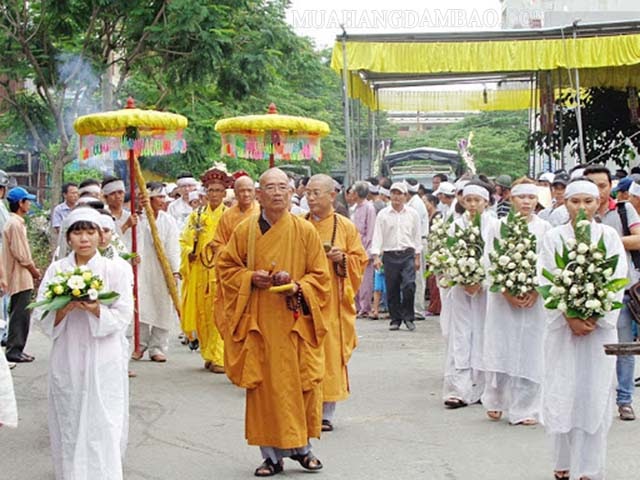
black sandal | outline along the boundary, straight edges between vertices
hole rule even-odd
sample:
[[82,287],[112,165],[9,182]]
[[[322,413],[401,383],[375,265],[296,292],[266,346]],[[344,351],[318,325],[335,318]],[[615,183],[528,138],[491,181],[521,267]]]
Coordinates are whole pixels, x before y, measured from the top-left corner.
[[322,420],[322,424],[321,431],[324,432],[329,432],[334,430],[334,428],[331,421],[327,420]]
[[570,476],[570,472],[568,471],[554,471],[554,476],[555,480],[569,480]]
[[271,459],[267,457],[263,462],[254,472],[254,475],[258,477],[266,477],[273,476],[283,471],[283,464],[279,462],[274,464]]
[[[323,469],[323,465],[319,459],[313,455],[313,454],[310,450],[307,454],[303,455],[299,454],[291,455],[290,458],[295,461],[299,462],[301,466],[307,470],[313,471],[317,471]],[[315,461],[315,465],[311,464]]]
[[450,409],[455,409],[465,407],[469,404],[460,399],[454,398],[450,398],[444,401],[445,406],[449,408]]

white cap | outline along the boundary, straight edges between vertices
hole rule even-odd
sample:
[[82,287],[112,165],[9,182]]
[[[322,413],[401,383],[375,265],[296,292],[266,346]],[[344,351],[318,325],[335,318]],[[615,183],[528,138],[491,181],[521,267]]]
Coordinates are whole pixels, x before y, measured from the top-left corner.
[[403,182],[397,182],[392,184],[391,188],[389,189],[390,191],[397,190],[404,194],[408,194],[407,185]]
[[539,176],[539,180],[541,181],[545,181],[549,183],[553,183],[555,176],[553,173],[549,172],[545,172]]
[[461,192],[469,181],[470,180],[462,179],[464,180],[460,180],[456,181],[455,185],[456,193]]
[[433,195],[437,195],[442,194],[450,196],[455,196],[456,190],[456,186],[449,182],[441,182],[438,189],[434,192],[433,191]]

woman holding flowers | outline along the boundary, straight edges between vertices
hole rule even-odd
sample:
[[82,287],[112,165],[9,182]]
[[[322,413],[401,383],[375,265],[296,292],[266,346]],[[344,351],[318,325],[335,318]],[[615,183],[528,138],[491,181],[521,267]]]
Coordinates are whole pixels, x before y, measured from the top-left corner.
[[[69,214],[66,236],[71,252],[68,256],[50,265],[40,286],[35,313],[45,333],[52,338],[49,373],[48,412],[51,445],[56,480],[119,480],[123,478],[122,463],[128,434],[128,389],[126,340],[124,333],[133,315],[132,278],[131,269],[101,256],[97,250],[101,236],[100,213],[88,207],[78,207]],[[114,301],[108,305],[102,303],[107,297]]]
[[484,182],[474,180],[465,185],[461,199],[466,211],[460,218],[456,219],[450,231],[449,246],[450,255],[449,264],[445,276],[451,286],[447,303],[448,315],[445,339],[447,345],[444,378],[443,396],[445,405],[450,408],[458,408],[479,401],[484,385],[484,368],[482,364],[482,353],[486,306],[485,270],[488,264],[486,245],[492,240],[492,233],[498,220],[487,209],[490,202],[490,189]]
[[570,223],[553,228],[543,239],[538,263],[540,287],[548,311],[544,343],[545,367],[543,383],[542,420],[548,433],[553,437],[555,479],[598,480],[605,478],[606,440],[611,423],[615,380],[615,357],[605,355],[603,345],[617,341],[616,325],[620,303],[627,272],[624,249],[618,234],[613,228],[594,222],[593,218],[599,204],[599,191],[595,184],[585,179],[578,179],[569,183],[565,192],[565,203],[571,219]]
[[492,284],[488,297],[483,354],[486,385],[481,401],[490,419],[499,420],[504,412],[512,424],[535,425],[539,418],[543,369],[543,340],[545,313],[542,300],[536,290],[537,282],[536,259],[543,236],[551,229],[551,225],[533,213],[538,202],[538,189],[534,180],[523,177],[513,183],[511,191],[512,211],[498,225],[493,244],[489,245],[491,266],[489,272]]

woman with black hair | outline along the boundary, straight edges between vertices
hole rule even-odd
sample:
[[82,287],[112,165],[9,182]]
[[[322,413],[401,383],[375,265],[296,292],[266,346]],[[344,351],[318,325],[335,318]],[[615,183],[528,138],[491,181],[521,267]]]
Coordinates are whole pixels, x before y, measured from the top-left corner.
[[97,249],[101,237],[100,214],[92,208],[82,207],[70,212],[66,237],[71,253],[66,257],[50,265],[46,272],[38,293],[38,301],[44,300],[48,284],[55,282],[59,273],[82,266],[102,280],[104,292],[115,291],[120,297],[108,306],[95,301],[71,301],[63,308],[43,314],[43,310],[35,309],[34,314],[46,334],[52,338],[49,368],[48,406],[49,428],[56,479],[88,480],[92,479],[119,480],[123,479],[122,462],[127,442],[128,424],[128,390],[127,361],[128,353],[125,332],[133,316],[132,277],[131,269],[101,256]]

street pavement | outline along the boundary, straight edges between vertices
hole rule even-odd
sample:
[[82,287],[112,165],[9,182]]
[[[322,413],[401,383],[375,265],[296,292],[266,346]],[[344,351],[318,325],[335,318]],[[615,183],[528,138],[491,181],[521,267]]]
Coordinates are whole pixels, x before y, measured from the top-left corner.
[[[358,319],[360,345],[350,364],[352,398],[338,405],[334,431],[312,442],[314,453],[324,462],[324,470],[315,474],[305,473],[297,463],[286,460],[284,474],[277,478],[324,479],[409,479],[452,480],[553,479],[549,444],[542,427],[511,426],[506,421],[490,422],[479,404],[458,410],[444,410],[441,397],[443,350],[437,319],[416,322],[417,330],[390,332],[386,321]],[[225,376],[204,371],[199,355],[178,344],[176,332],[166,365],[146,361],[132,362],[132,367],[139,375],[131,381],[131,405],[130,436],[125,469],[126,480],[154,480],[177,479],[201,480],[253,478],[253,470],[261,461],[258,448],[248,446],[244,439],[244,392],[230,383]],[[35,363],[18,365],[13,371],[20,418],[18,430],[0,429],[0,479],[21,478],[32,480],[53,480],[47,428],[46,380],[48,340],[34,328],[26,351],[37,356]],[[609,436],[607,478],[615,480],[638,480],[640,476],[640,422],[621,422],[616,418]]]

